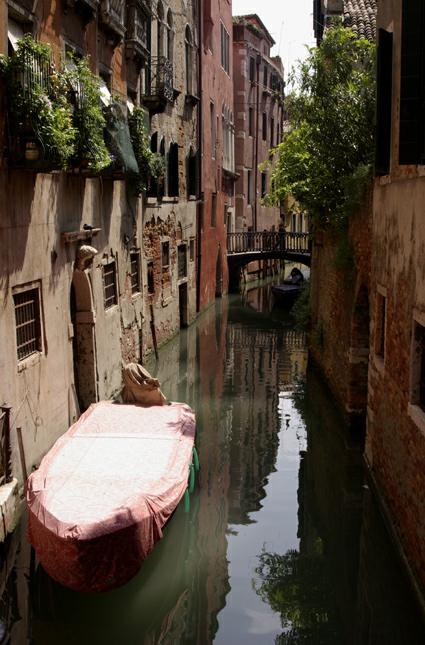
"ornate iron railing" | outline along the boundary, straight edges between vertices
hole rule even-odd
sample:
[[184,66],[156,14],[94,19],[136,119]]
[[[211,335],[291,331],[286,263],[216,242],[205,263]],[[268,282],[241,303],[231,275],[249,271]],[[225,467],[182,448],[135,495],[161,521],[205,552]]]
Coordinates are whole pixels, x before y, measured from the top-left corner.
[[174,98],[173,85],[173,66],[169,59],[163,56],[158,57],[152,57],[150,60],[150,64],[147,69],[145,93],[144,96],[144,101],[155,100],[173,102]]
[[300,253],[310,253],[309,233],[283,232],[237,232],[227,234],[227,249],[228,255],[257,252],[271,252],[276,251]]

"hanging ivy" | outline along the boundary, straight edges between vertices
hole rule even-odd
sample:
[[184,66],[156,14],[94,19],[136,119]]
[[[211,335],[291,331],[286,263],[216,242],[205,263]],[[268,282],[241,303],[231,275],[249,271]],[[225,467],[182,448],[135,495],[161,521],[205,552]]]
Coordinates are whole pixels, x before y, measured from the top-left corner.
[[129,116],[129,124],[131,140],[137,163],[139,167],[139,175],[136,181],[135,191],[139,194],[146,190],[149,177],[158,179],[164,176],[165,172],[165,160],[163,156],[158,153],[151,152],[149,138],[145,116],[145,110],[139,107],[134,107],[132,112]]

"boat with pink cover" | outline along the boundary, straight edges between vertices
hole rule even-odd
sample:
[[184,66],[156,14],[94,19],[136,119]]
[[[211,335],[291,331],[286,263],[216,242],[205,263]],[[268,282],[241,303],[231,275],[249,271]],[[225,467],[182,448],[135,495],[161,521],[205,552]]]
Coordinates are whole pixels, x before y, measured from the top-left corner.
[[54,445],[28,480],[27,497],[29,512],[29,538],[43,567],[51,577],[67,587],[83,592],[104,591],[124,584],[137,573],[145,559],[162,536],[162,529],[186,492],[195,439],[195,416],[189,405],[177,403],[144,407],[102,401],[91,406],[80,418]]

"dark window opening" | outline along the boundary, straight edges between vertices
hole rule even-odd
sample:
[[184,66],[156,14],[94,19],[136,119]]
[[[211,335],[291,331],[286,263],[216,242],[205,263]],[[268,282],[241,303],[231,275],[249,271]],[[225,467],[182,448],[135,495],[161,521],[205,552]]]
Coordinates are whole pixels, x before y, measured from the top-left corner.
[[103,274],[104,296],[104,305],[105,309],[111,308],[112,306],[116,305],[118,301],[117,298],[116,273],[116,265],[114,260],[104,265],[103,266]]
[[147,264],[147,291],[149,295],[153,295],[155,291],[154,272],[154,266],[153,261],[149,261]]
[[179,185],[178,162],[178,143],[171,143],[168,156],[168,196],[173,197],[179,197]]
[[230,37],[226,29],[221,22],[221,64],[224,70],[229,74],[230,66]]
[[195,259],[195,239],[192,238],[190,241],[189,248],[189,258],[190,262],[193,262]]
[[170,262],[170,246],[168,241],[162,243],[162,269],[164,270],[168,270]]
[[275,119],[271,118],[270,125],[270,147],[273,148],[274,146],[274,120]]
[[253,108],[249,108],[249,113],[248,117],[249,123],[248,122],[249,132],[249,136],[254,136],[254,112]]
[[267,174],[263,172],[262,174],[261,172],[261,196],[263,199],[266,195],[267,191]]
[[186,244],[180,244],[177,249],[178,255],[178,279],[182,279],[187,277],[187,251]]
[[267,66],[264,66],[264,82],[263,80],[264,87],[267,87],[268,79],[268,70]]
[[255,59],[252,57],[250,57],[249,66],[249,79],[252,83],[255,82]]
[[196,152],[191,149],[190,150],[187,161],[187,188],[188,196],[191,197],[197,196],[198,192],[198,156]]
[[39,288],[33,288],[23,292],[14,294],[13,296],[15,311],[17,354],[18,362],[35,353],[42,351]]
[[141,291],[140,286],[140,250],[135,250],[130,253],[130,268],[131,290],[132,294],[139,293]]
[[212,193],[211,210],[211,227],[215,227],[217,222],[217,195],[216,193]]
[[252,200],[252,171],[248,169],[247,174],[247,204],[251,206]]
[[265,113],[263,113],[262,118],[262,138],[265,142],[267,139],[267,114]]

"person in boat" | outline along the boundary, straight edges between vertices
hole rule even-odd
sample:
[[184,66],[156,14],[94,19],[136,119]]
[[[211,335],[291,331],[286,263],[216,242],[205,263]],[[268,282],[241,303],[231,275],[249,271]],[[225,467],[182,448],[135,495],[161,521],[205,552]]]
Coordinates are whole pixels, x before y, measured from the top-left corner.
[[294,267],[291,271],[290,274],[290,278],[284,281],[285,284],[298,285],[302,285],[300,284],[304,281],[304,277],[302,273],[298,268]]

